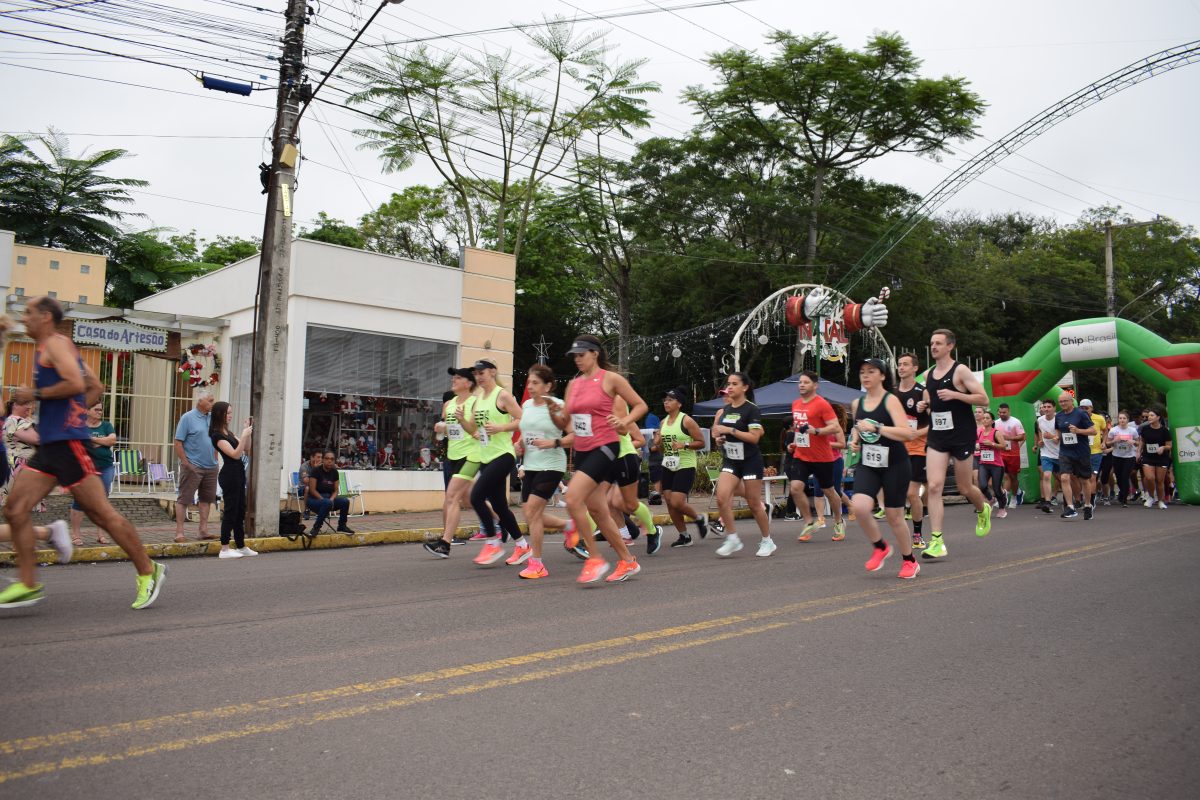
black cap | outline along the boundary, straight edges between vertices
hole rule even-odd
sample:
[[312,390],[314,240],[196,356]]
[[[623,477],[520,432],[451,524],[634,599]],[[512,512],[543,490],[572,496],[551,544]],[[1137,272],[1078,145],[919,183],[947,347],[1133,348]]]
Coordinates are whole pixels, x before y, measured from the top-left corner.
[[856,371],[863,366],[871,366],[877,368],[883,375],[885,386],[891,383],[891,373],[889,368],[885,362],[878,358],[865,358],[858,360],[855,364]]
[[472,369],[476,371],[487,369],[497,369],[496,365],[491,361],[484,359],[480,359],[475,362]]
[[599,344],[585,340],[575,340],[571,348],[567,350],[567,354],[577,354],[585,352],[600,352],[601,348]]
[[453,376],[461,377],[475,383],[474,373],[471,368],[454,368],[452,367],[447,369],[447,374]]
[[672,388],[665,391],[663,397],[669,397],[676,400],[681,403],[685,403],[687,398],[686,392],[679,388]]

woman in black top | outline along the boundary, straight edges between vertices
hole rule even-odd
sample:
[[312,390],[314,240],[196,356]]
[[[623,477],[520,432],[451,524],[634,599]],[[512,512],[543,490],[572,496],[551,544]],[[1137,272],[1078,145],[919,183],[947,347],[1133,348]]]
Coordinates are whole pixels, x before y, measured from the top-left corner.
[[[242,431],[240,437],[233,437],[228,428],[234,416],[230,404],[224,401],[215,403],[211,411],[209,434],[213,445],[222,454],[222,464],[218,477],[218,481],[223,497],[223,507],[221,527],[221,547],[219,558],[236,558],[256,555],[258,553],[245,545],[244,520],[246,512],[246,476],[242,457],[249,449],[253,426],[248,424]],[[230,549],[231,533],[237,549]]]
[[1156,498],[1158,508],[1167,509],[1169,500],[1167,485],[1168,470],[1172,462],[1170,450],[1172,445],[1170,433],[1162,417],[1162,409],[1148,409],[1146,423],[1140,426],[1139,432],[1140,436],[1139,444],[1143,475],[1143,485],[1146,498],[1144,505],[1148,508],[1154,507]]
[[752,402],[753,385],[745,373],[735,372],[728,375],[726,389],[726,404],[718,414],[711,429],[714,441],[723,451],[724,457],[717,489],[717,501],[726,536],[725,540],[717,550],[717,556],[727,557],[742,549],[743,545],[735,529],[732,508],[732,498],[739,482],[744,485],[746,501],[758,525],[761,536],[756,556],[769,557],[777,548],[770,535],[768,515],[762,500],[764,465],[758,443],[764,433],[758,406]]

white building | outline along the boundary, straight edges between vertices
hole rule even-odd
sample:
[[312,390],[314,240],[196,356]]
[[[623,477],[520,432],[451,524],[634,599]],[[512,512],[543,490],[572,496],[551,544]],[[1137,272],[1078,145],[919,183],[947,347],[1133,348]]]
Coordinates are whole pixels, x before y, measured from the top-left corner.
[[[467,249],[457,269],[302,239],[294,241],[288,308],[285,430],[292,433],[286,438],[281,484],[287,488],[303,457],[313,449],[333,450],[351,482],[360,486],[369,512],[440,508],[443,484],[441,470],[429,463],[437,454],[432,428],[449,382],[445,369],[486,357],[511,377],[516,268],[511,255]],[[230,401],[239,422],[249,413],[252,341],[259,258],[254,256],[137,302],[137,310],[222,318],[228,322],[218,341],[224,373],[217,386],[219,399]]]

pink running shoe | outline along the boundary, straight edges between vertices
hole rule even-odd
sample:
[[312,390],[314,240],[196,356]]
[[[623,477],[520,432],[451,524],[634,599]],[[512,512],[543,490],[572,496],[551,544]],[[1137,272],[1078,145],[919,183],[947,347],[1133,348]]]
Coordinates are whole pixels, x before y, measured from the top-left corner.
[[493,565],[505,557],[505,549],[498,544],[493,542],[489,542],[482,547],[480,552],[473,560],[475,564],[482,566],[489,566]]
[[531,546],[527,545],[522,546],[518,545],[514,550],[513,554],[504,562],[511,566],[521,565],[531,557],[532,551]]
[[914,560],[904,560],[898,575],[899,579],[909,580],[913,579],[920,573],[920,565]]
[[870,559],[866,562],[865,566],[866,570],[872,572],[880,570],[888,557],[892,554],[893,550],[890,544],[885,543],[885,547],[881,549],[873,547],[873,551]]

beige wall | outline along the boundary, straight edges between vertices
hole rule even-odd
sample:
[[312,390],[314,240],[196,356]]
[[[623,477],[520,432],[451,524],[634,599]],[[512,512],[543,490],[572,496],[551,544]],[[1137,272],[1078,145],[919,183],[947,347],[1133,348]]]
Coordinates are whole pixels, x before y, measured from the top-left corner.
[[479,359],[486,359],[495,363],[501,378],[510,385],[512,380],[515,315],[515,260],[512,255],[465,247],[462,255],[463,279],[462,315],[460,340],[462,365],[469,365]]
[[[84,302],[95,305],[103,305],[106,270],[106,260],[105,256],[20,244],[13,246],[13,260],[10,293],[32,297],[55,292],[58,300],[71,302]],[[86,275],[81,268],[85,265],[89,268]],[[57,268],[52,268],[51,262],[57,262]],[[24,257],[26,264],[18,263]]]

